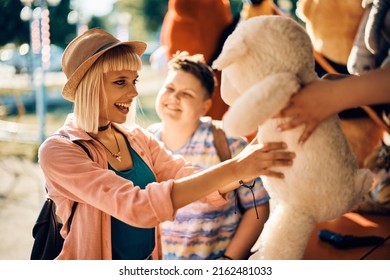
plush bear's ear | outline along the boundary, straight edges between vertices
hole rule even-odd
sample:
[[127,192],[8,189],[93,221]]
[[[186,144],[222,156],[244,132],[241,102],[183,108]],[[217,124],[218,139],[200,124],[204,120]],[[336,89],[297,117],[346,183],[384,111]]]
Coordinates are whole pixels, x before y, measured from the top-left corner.
[[241,56],[245,55],[246,51],[246,45],[244,39],[241,35],[241,34],[237,32],[233,32],[226,40],[225,42],[221,53],[215,61],[213,62],[212,67],[215,69],[221,70],[239,59],[240,59]]

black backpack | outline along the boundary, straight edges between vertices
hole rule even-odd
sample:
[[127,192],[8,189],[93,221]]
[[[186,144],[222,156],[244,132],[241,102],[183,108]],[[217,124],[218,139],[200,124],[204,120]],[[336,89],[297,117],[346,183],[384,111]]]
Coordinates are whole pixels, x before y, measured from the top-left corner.
[[[61,235],[60,231],[63,225],[57,221],[55,210],[56,209],[54,201],[49,198],[47,198],[44,204],[33,228],[32,233],[34,240],[33,246],[30,259],[33,260],[52,260],[56,258],[60,253],[62,249],[64,240]],[[72,207],[72,212],[67,224],[70,231],[72,219],[78,203],[76,201]]]
[[[32,230],[32,234],[34,241],[30,258],[32,260],[52,260],[56,258],[60,253],[62,249],[64,240],[60,233],[63,224],[59,223],[57,219],[55,214],[56,208],[54,201],[49,198],[47,198],[43,205],[39,215]],[[74,202],[71,213],[67,224],[69,232],[73,217],[78,204],[77,202]],[[86,148],[81,144],[76,141],[72,143],[77,144],[84,149],[84,150],[88,155],[91,159],[91,156],[87,148]],[[65,138],[68,137],[62,135],[58,135]]]

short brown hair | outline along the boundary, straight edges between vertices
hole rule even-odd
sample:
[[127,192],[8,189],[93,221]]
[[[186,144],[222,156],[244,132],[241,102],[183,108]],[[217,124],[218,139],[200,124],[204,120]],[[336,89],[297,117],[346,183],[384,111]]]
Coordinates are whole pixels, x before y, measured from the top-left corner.
[[212,68],[206,64],[204,58],[202,54],[197,54],[190,56],[189,53],[184,51],[185,52],[177,52],[173,57],[168,63],[168,70],[181,70],[188,73],[193,74],[197,78],[198,78],[204,88],[205,88],[208,98],[211,98],[216,84],[216,80]]

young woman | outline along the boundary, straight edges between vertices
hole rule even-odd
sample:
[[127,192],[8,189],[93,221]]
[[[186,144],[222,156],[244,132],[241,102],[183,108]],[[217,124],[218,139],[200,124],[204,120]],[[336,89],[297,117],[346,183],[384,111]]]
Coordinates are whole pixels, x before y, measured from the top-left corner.
[[[149,133],[136,125],[124,126],[138,93],[136,87],[141,62],[140,57],[146,48],[146,44],[138,41],[122,42],[103,30],[96,28],[88,31],[74,39],[64,51],[62,65],[67,80],[62,93],[65,99],[74,102],[74,111],[59,130],[42,144],[39,150],[39,162],[45,176],[48,193],[57,205],[56,213],[64,225],[68,221],[73,203],[77,201],[78,205],[73,218],[71,230],[64,226],[61,233],[65,239],[63,248],[57,259],[149,259],[155,246],[155,227],[161,222],[174,219],[177,209],[203,197],[217,205],[227,203],[223,194],[237,187],[238,180],[248,181],[259,175],[275,176],[282,178],[283,174],[271,170],[273,166],[291,166],[294,154],[287,152],[283,143],[270,143],[264,146],[252,145],[234,158],[206,170],[199,170],[180,157],[174,157]],[[90,151],[92,161],[80,146],[76,145],[73,141],[77,141]]]

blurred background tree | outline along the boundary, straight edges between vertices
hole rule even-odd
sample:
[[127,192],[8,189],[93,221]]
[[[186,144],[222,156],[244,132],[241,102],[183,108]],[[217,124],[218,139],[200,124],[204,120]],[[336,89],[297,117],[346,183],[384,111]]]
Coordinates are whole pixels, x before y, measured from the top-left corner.
[[[2,30],[0,37],[0,47],[8,43],[14,43],[16,46],[24,43],[28,43],[30,38],[29,31],[29,21],[23,21],[20,16],[21,11],[24,6],[19,0],[0,0],[0,8],[1,12],[0,23],[0,30]],[[68,24],[67,19],[68,14],[70,11],[69,4],[70,0],[62,0],[58,6],[53,7],[49,6],[50,18],[51,40],[54,44],[64,47],[68,42],[70,36],[74,37],[76,30],[74,25]]]
[[[158,41],[161,25],[166,12],[169,0],[114,0],[113,9],[109,14],[99,17],[93,15],[89,18],[87,23],[89,28],[97,27],[101,27],[113,32],[118,20],[118,15],[127,14],[129,20],[128,25],[129,39],[135,39],[149,41]],[[20,0],[0,0],[0,9],[1,13],[0,22],[0,48],[8,43],[13,43],[16,45],[29,42],[29,23],[21,20],[20,15],[23,5]],[[76,25],[68,22],[68,16],[72,9],[72,3],[79,3],[83,0],[61,0],[58,6],[53,7],[49,6],[50,16],[50,22],[51,42],[59,46],[64,47],[76,36]],[[231,7],[233,15],[239,13],[242,5],[242,0],[230,0]],[[291,5],[292,10],[294,10],[296,0],[275,0],[276,3],[281,6]],[[47,0],[35,0],[38,2]],[[99,5],[98,0],[95,5]]]
[[[158,36],[162,21],[167,9],[168,0],[117,0],[114,4],[113,11],[105,16],[99,17],[93,16],[88,19],[88,28],[101,27],[111,31],[115,29],[116,19],[119,13],[126,13],[130,16],[129,26],[130,38],[136,38],[140,40],[155,40]],[[0,22],[0,48],[8,43],[14,43],[16,46],[29,42],[29,22],[21,19],[20,15],[23,5],[20,0],[0,0],[0,9],[1,13]],[[62,0],[57,7],[49,7],[50,15],[50,22],[51,42],[59,46],[64,47],[76,36],[76,25],[68,23],[68,16],[71,11],[71,0]]]

